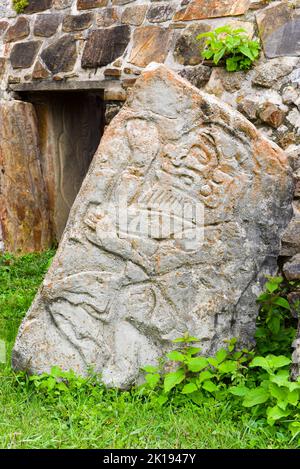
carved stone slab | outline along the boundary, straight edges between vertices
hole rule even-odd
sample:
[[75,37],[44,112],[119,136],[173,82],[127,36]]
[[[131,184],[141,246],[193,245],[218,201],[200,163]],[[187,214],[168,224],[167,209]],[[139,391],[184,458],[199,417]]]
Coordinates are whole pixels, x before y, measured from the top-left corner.
[[275,145],[266,140],[243,116],[212,96],[202,93],[164,66],[152,64],[139,78],[126,104],[107,129],[72,210],[59,249],[48,274],[20,329],[13,353],[13,364],[16,369],[28,369],[32,372],[43,372],[54,364],[83,374],[90,365],[103,374],[104,383],[124,387],[138,380],[142,365],[153,363],[172,346],[170,341],[188,331],[201,339],[204,354],[224,345],[224,340],[237,336],[241,344],[249,344],[253,337],[257,312],[256,297],[259,290],[259,281],[267,273],[274,273],[280,245],[279,237],[291,217],[290,201],[292,192],[292,183],[285,154]]
[[39,138],[37,128],[37,117],[33,104],[20,101],[8,101],[0,100],[0,252],[5,248],[9,252],[20,253],[45,250],[51,246],[51,234],[47,195],[40,161]]

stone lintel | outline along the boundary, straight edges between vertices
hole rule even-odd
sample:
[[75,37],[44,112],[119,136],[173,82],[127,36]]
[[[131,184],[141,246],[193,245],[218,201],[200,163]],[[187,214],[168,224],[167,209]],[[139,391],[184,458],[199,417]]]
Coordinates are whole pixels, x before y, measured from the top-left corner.
[[91,91],[103,91],[107,95],[111,95],[110,100],[114,100],[113,96],[119,98],[115,100],[125,100],[126,98],[124,90],[119,83],[117,84],[113,81],[109,80],[95,81],[62,81],[44,80],[43,82],[35,83],[25,83],[13,84],[9,86],[9,90],[15,92],[21,93],[30,92],[48,92],[55,91],[53,92],[84,91],[84,90]]

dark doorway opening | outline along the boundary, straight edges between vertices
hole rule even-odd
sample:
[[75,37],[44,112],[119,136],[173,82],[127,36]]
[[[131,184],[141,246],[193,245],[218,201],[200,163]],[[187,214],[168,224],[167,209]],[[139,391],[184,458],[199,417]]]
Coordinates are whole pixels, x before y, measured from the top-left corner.
[[28,92],[19,94],[20,98],[33,104],[36,112],[39,141],[41,166],[49,205],[49,216],[53,242],[59,241],[66,224],[70,210],[77,195],[99,144],[104,130],[105,122],[105,104],[103,98],[103,90],[96,91],[70,91]]

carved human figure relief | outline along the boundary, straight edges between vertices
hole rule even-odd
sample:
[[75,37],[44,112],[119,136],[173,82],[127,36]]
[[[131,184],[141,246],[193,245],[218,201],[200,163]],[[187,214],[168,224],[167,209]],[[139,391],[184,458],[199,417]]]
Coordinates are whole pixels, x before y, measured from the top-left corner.
[[172,347],[172,340],[187,331],[200,338],[204,354],[225,345],[223,341],[237,336],[240,344],[249,344],[253,338],[257,308],[255,300],[261,276],[274,270],[279,249],[279,236],[290,216],[291,179],[285,156],[279,148],[265,140],[246,119],[213,97],[203,94],[163,66],[143,72],[125,106],[106,131],[88,174],[71,212],[69,221],[56,257],[41,289],[21,328],[14,350],[14,363],[16,368],[30,367],[33,371],[42,371],[54,364],[83,373],[90,366],[101,373],[106,384],[126,387],[141,379],[140,368],[148,363],[155,363],[161,355]]

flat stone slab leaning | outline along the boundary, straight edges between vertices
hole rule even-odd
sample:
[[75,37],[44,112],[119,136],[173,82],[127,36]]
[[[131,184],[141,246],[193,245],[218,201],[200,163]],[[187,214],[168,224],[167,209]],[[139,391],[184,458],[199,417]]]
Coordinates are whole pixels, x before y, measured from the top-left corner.
[[102,374],[105,384],[126,387],[139,380],[141,366],[154,362],[172,346],[171,340],[188,331],[201,340],[204,353],[209,353],[224,345],[224,340],[237,337],[240,344],[250,345],[253,340],[257,312],[256,297],[265,274],[275,273],[281,234],[291,217],[292,180],[286,156],[277,146],[267,140],[240,114],[214,97],[199,91],[163,65],[151,64],[139,78],[126,104],[107,128],[73,208],[55,259],[38,294],[21,326],[13,352],[13,367],[36,373],[47,371],[54,365],[83,374],[91,366]]

